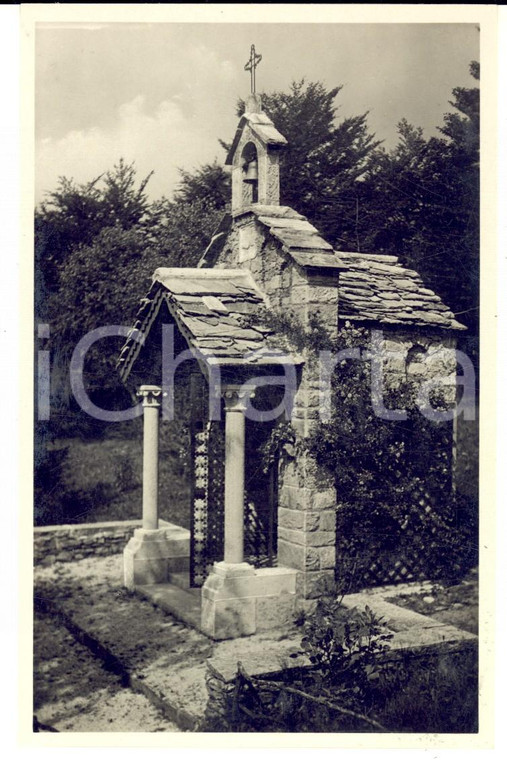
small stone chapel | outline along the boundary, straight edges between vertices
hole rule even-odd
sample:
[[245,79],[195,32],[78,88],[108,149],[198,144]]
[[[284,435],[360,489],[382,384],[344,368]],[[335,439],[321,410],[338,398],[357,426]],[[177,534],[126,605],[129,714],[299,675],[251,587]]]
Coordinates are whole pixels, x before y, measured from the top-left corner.
[[420,378],[445,377],[444,387],[451,403],[456,389],[456,334],[464,328],[437,295],[426,287],[416,272],[404,268],[395,256],[335,251],[306,218],[280,202],[279,160],[287,142],[264,111],[254,83],[226,160],[232,176],[231,212],[226,213],[196,268],[158,268],[118,362],[123,382],[132,382],[139,359],[151,341],[160,341],[160,325],[171,325],[175,336],[170,351],[185,350],[196,358],[188,390],[195,411],[191,431],[192,477],[189,531],[158,519],[158,428],[164,392],[160,364],[141,378],[139,391],[144,407],[143,523],[124,550],[125,585],[148,596],[215,639],[233,638],[291,622],[297,608],[318,596],[323,578],[335,578],[337,483],[305,452],[286,462],[275,462],[267,474],[258,468],[258,448],[275,423],[253,421],[247,411],[263,401],[262,377],[271,377],[272,407],[278,403],[273,378],[279,376],[282,389],[286,370],[291,367],[297,380],[289,405],[280,403],[279,419],[288,419],[297,435],[305,438],[318,422],[321,381],[318,368],[290,347],[282,352],[273,335],[259,317],[263,309],[295,311],[305,326],[316,311],[332,337],[346,324],[384,330],[384,376],[392,383],[411,374]]

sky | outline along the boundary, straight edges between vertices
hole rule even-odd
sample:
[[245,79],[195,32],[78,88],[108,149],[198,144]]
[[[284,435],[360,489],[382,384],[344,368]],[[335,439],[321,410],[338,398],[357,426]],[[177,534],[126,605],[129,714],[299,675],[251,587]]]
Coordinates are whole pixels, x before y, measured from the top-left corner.
[[231,140],[237,124],[236,105],[238,98],[248,95],[251,77],[244,69],[253,42],[263,58],[257,70],[257,91],[288,90],[293,80],[321,81],[326,88],[344,85],[336,100],[338,120],[369,111],[368,125],[387,149],[396,145],[396,125],[403,118],[424,129],[426,137],[437,133],[455,86],[471,87],[476,84],[469,73],[469,62],[479,59],[479,31],[476,24],[432,23],[396,24],[286,23],[158,23],[37,24],[35,43],[35,199],[38,204],[57,184],[60,175],[85,183],[113,167],[121,157],[135,164],[140,178],[155,170],[147,188],[150,198],[170,197],[179,180],[178,166],[190,171],[205,163],[225,159],[218,139]]

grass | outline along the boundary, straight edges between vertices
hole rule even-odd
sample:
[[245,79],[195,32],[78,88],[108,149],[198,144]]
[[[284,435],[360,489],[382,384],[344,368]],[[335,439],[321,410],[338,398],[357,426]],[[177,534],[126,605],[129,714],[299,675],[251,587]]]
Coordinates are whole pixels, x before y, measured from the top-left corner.
[[443,733],[474,733],[478,731],[478,675],[477,652],[472,649],[460,652],[444,653],[430,658],[417,658],[407,659],[405,664],[407,675],[402,687],[393,693],[375,716],[390,731],[404,732]]
[[[36,524],[88,523],[119,520],[140,519],[142,515],[142,431],[137,431],[137,436],[128,438],[108,438],[97,440],[84,440],[77,438],[60,438],[52,442],[45,453],[44,467],[36,484],[35,517]],[[174,446],[173,437],[161,430],[159,458],[159,503],[160,517],[188,528],[190,520],[188,465],[185,453]]]

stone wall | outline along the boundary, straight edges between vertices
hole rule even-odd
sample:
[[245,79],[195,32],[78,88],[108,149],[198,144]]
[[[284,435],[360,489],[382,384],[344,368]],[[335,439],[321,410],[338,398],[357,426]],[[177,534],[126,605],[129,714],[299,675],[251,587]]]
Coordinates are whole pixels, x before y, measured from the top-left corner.
[[[56,562],[71,562],[93,556],[104,556],[122,553],[126,545],[133,534],[135,528],[141,527],[141,521],[125,521],[40,527],[34,528],[34,565],[50,565]],[[171,525],[160,519],[161,528]]]
[[383,332],[382,355],[383,374],[385,386],[389,388],[395,388],[400,386],[408,380],[417,383],[422,383],[428,381],[439,381],[435,387],[441,389],[446,402],[450,404],[454,402],[456,394],[456,338],[437,334],[431,335],[421,333],[415,329],[411,332],[404,331],[398,332]]

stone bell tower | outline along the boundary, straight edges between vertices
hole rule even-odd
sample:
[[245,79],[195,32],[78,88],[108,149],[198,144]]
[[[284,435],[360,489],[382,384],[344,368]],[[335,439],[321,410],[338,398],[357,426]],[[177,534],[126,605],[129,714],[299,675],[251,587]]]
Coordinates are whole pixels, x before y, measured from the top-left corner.
[[287,145],[287,140],[278,132],[269,118],[262,110],[261,98],[255,91],[255,69],[261,58],[252,45],[251,58],[244,68],[251,71],[251,93],[245,103],[245,112],[241,118],[231,147],[228,154],[225,164],[232,167],[232,215],[240,212],[253,204],[271,205],[279,205],[280,196],[279,181],[279,150]]

